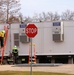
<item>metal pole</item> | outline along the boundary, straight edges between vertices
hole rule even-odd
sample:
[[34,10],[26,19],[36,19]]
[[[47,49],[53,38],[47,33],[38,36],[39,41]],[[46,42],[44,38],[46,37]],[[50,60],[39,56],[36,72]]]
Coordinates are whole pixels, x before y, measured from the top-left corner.
[[7,0],[7,24],[9,21],[9,0]]
[[30,75],[32,75],[32,37],[31,40],[31,68]]
[[11,46],[11,24],[9,24],[10,28],[10,53],[12,53]]

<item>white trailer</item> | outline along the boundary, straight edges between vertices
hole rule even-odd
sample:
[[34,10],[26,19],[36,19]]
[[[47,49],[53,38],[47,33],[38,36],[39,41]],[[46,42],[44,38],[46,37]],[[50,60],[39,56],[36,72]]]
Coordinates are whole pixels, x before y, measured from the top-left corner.
[[[38,63],[73,63],[74,61],[74,34],[73,36],[74,30],[74,21],[58,21],[56,22],[46,22],[34,23],[38,28],[38,33],[32,40],[34,41],[32,41],[36,46],[35,51],[36,49],[36,56],[37,56],[36,58]],[[9,29],[8,37],[6,46],[5,55],[4,53],[5,59],[10,53],[10,51],[11,53],[14,46],[15,45],[17,45],[19,53],[19,57],[20,61],[21,62],[24,57],[25,61],[24,63],[28,63],[29,50],[30,44],[30,38],[28,38],[25,34],[25,30],[26,24],[10,24],[12,25],[8,25]],[[1,26],[0,29],[0,30],[3,29],[4,25],[7,25],[5,24],[1,25],[0,26]]]

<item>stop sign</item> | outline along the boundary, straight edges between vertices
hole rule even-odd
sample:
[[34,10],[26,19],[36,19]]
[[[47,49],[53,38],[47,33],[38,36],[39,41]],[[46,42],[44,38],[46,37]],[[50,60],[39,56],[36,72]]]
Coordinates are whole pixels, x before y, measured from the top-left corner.
[[38,28],[34,25],[36,24],[28,24],[25,29],[25,33],[28,37],[33,38],[37,35],[38,31]]

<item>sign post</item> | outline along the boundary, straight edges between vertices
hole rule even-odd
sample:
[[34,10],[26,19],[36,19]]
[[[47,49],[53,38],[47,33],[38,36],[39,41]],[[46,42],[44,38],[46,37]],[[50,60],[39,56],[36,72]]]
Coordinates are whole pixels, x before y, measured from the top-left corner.
[[30,75],[32,75],[32,37],[31,40],[31,68]]
[[38,28],[34,25],[36,24],[28,24],[25,29],[25,33],[31,40],[31,68],[30,75],[32,75],[32,38],[33,38],[37,35],[38,31]]

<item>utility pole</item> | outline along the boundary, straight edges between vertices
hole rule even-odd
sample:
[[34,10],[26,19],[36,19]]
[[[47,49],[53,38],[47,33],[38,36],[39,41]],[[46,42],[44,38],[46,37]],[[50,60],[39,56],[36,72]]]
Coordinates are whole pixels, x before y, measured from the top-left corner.
[[6,8],[7,14],[7,18],[6,23],[9,24],[9,28],[10,36],[10,54],[11,52],[11,22],[9,22],[9,0],[7,0],[7,10]]
[[6,21],[9,25],[9,0],[7,0],[7,21]]

